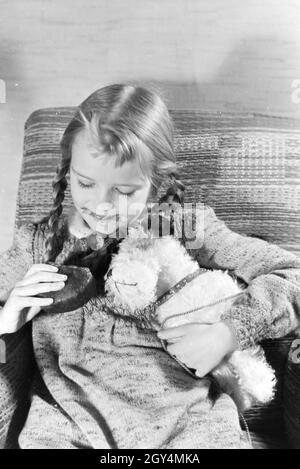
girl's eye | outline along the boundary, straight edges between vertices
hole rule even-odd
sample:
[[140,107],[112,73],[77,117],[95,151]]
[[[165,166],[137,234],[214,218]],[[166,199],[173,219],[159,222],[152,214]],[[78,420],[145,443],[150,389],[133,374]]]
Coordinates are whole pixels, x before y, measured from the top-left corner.
[[[93,186],[93,184],[89,185],[90,184],[85,184],[78,180],[78,182],[79,186],[85,189],[92,188]],[[117,192],[128,197],[133,196],[135,192],[135,191],[130,192],[132,193],[127,193],[121,192],[121,191],[117,189]]]
[[117,188],[117,192],[121,194],[122,195],[124,195],[129,197],[134,195],[135,191],[133,191],[130,193],[126,193],[122,192],[118,189]]
[[78,180],[78,183],[80,187],[88,189],[86,188],[90,188],[94,186],[92,185],[87,185]]

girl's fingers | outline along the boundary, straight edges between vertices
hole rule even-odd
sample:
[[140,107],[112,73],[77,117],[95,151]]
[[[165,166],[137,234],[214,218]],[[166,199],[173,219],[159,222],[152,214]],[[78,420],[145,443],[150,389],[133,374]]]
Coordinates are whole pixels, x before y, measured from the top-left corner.
[[40,307],[49,305],[53,303],[53,298],[45,298],[33,297],[29,297],[23,296],[25,297],[16,297],[15,296],[14,301],[19,309],[27,307],[35,306],[39,306]]
[[46,283],[30,284],[22,286],[17,286],[16,291],[17,296],[21,296],[24,297],[29,296],[33,296],[39,293],[42,293],[50,291],[56,291],[61,289],[65,286],[65,282],[57,282],[53,283]]
[[192,325],[193,324],[186,324],[181,326],[173,327],[167,329],[163,329],[159,330],[157,334],[159,338],[167,340],[175,338],[179,338],[183,336]]
[[31,320],[41,311],[41,307],[39,306],[34,306],[30,307],[26,315],[26,322]]
[[188,333],[189,331],[193,330],[197,327],[198,331],[206,329],[207,327],[211,325],[211,323],[206,323],[192,322],[180,326],[167,328],[168,329],[163,329],[159,330],[158,335],[159,338],[166,339],[166,340],[178,337],[182,337]]
[[41,282],[51,282],[66,281],[68,277],[66,275],[52,272],[37,271],[27,276],[26,276],[20,281],[16,283],[16,286],[22,286],[36,283]]
[[33,264],[25,275],[24,278],[36,272],[45,271],[54,272],[58,272],[58,268],[49,264]]
[[171,354],[175,356],[178,356],[175,354],[178,354],[178,351],[176,346],[174,345],[176,344],[169,344],[169,343],[168,341],[167,350],[167,351]]
[[182,337],[183,336],[179,336],[177,337],[173,337],[168,339],[167,342],[168,344],[172,344],[178,342]]

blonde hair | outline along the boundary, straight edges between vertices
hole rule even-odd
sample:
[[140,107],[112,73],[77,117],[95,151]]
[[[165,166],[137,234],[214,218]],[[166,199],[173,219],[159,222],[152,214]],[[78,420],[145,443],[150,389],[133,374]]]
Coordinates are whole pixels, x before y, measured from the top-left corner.
[[114,157],[116,166],[122,166],[124,162],[136,159],[140,166],[142,172],[151,182],[151,196],[155,197],[162,182],[169,178],[170,184],[166,193],[160,198],[159,203],[183,203],[184,184],[179,180],[173,145],[174,128],[172,119],[164,102],[157,94],[143,87],[123,84],[114,84],[99,89],[94,92],[78,106],[74,116],[65,130],[61,142],[62,158],[56,170],[56,174],[52,183],[53,191],[53,205],[48,215],[39,222],[47,222],[49,228],[45,242],[46,258],[45,262],[54,261],[62,247],[61,240],[58,234],[58,226],[63,207],[64,194],[67,186],[66,176],[69,171],[72,153],[72,144],[77,133],[83,129],[87,130],[92,146],[95,150],[95,157],[103,152],[110,154]]

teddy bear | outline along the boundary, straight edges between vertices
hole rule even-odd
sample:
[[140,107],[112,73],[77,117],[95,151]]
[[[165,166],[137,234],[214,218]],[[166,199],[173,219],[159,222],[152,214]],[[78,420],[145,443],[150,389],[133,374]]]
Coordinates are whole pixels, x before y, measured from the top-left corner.
[[[202,322],[211,323],[219,321],[222,313],[230,308],[238,298],[244,294],[245,286],[226,271],[222,270],[201,268],[198,263],[187,251],[184,245],[172,235],[157,237],[140,225],[129,228],[128,235],[120,244],[118,252],[112,256],[110,267],[105,276],[105,294],[115,308],[124,308],[130,316],[146,321],[155,332],[165,327],[173,327],[188,323]],[[245,350],[237,350],[225,358],[210,374],[211,378],[217,382],[222,391],[228,393],[234,400],[240,412],[243,412],[255,404],[270,402],[274,396],[276,382],[274,369],[267,362],[262,348],[257,345]],[[181,366],[198,378],[197,368],[194,372],[174,356]],[[165,341],[161,340],[163,348],[168,352]]]

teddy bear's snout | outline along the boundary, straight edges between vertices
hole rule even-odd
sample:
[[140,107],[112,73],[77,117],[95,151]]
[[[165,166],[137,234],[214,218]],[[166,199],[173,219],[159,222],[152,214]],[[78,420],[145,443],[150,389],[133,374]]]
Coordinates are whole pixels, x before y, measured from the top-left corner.
[[133,283],[129,283],[117,281],[112,277],[112,269],[111,266],[107,272],[106,277],[107,281],[109,278],[111,282],[112,280],[119,292],[118,285],[118,284],[122,285],[131,286],[137,286],[137,282]]

